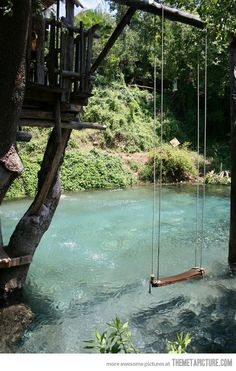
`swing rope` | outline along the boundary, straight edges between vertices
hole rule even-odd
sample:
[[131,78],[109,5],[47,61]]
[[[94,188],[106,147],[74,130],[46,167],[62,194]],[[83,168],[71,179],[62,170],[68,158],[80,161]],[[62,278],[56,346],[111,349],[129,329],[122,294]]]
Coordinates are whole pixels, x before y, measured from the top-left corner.
[[200,171],[200,160],[199,162],[200,154],[200,66],[199,55],[198,53],[197,60],[197,179],[196,200],[196,236],[195,257],[195,268],[197,265],[197,259],[199,244],[199,210],[198,212],[199,206],[199,191]]
[[151,269],[152,275],[154,272],[154,262],[155,242],[155,237],[156,215],[156,158],[157,136],[156,130],[157,120],[157,103],[156,105],[157,97],[157,89],[156,85],[157,75],[157,60],[155,52],[156,52],[156,36],[155,32],[156,28],[156,16],[154,16],[154,77],[153,94],[154,92],[153,99],[154,99],[153,104],[153,118],[154,116],[153,125],[153,167],[154,165],[153,172],[153,205],[152,226],[152,264]]
[[201,239],[200,260],[200,267],[202,267],[203,255],[203,251],[205,236],[205,227],[204,229],[205,221],[205,203],[206,185],[205,181],[206,171],[206,163],[207,157],[206,159],[207,138],[207,88],[208,72],[207,68],[208,64],[208,41],[207,34],[206,32],[205,41],[205,75],[204,80],[205,78],[204,97],[204,163],[203,174],[204,178],[203,183],[203,187],[202,208],[202,224]]
[[[205,202],[205,197],[206,187],[205,183],[206,167],[206,148],[207,142],[206,138],[207,130],[207,62],[207,54],[208,50],[207,41],[207,33],[205,40],[205,82],[204,123],[204,167],[203,174],[204,178],[203,183],[202,210],[201,219],[201,234],[200,257],[200,266],[197,265],[199,244],[199,197],[200,191],[199,187],[200,171],[200,100],[200,67],[199,54],[197,60],[197,178],[198,176],[196,199],[196,233],[195,256],[195,267],[186,272],[164,278],[160,278],[160,263],[161,241],[161,221],[162,191],[163,169],[163,137],[164,115],[164,9],[162,6],[161,25],[161,95],[160,118],[161,133],[160,134],[160,164],[159,187],[158,229],[157,250],[157,276],[155,277],[153,273],[151,275],[149,285],[149,292],[151,292],[151,287],[157,287],[185,280],[203,275],[204,271],[202,267],[204,238]],[[156,146],[157,142],[156,129],[157,118],[156,91],[156,79],[157,75],[156,70],[157,66],[155,54],[154,61],[154,154],[153,185],[153,219],[152,240],[152,273],[154,270],[155,233],[156,194]],[[156,39],[153,46],[156,47]]]
[[159,198],[158,219],[158,231],[157,262],[157,278],[159,278],[160,274],[160,263],[161,241],[161,217],[162,195],[162,191],[163,169],[163,136],[164,114],[164,9],[162,6],[161,25],[161,97],[160,118],[160,124],[161,128],[160,139],[160,149],[161,153],[160,160],[160,165],[159,186]]

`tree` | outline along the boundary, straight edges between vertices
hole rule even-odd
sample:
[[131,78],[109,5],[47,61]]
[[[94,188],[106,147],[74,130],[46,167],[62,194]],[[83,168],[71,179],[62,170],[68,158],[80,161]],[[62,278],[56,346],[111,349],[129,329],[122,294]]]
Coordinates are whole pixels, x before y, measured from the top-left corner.
[[[16,144],[16,134],[17,124],[23,101],[25,85],[25,58],[28,29],[31,13],[31,6],[37,6],[38,1],[24,0],[20,1],[16,0],[10,1],[0,1],[0,100],[2,113],[0,119],[0,203],[14,179],[23,171],[23,166],[17,153]],[[65,149],[71,133],[71,129],[63,129],[60,143],[58,143],[55,129],[53,129],[48,141],[38,178],[38,187],[36,196],[28,210],[18,223],[15,230],[11,236],[7,246],[3,246],[2,238],[0,238],[0,261],[6,262],[10,259],[26,256],[29,263],[43,235],[48,228],[50,224],[60,198],[60,184],[58,174],[60,166],[62,162]],[[0,288],[3,293],[13,292],[23,286],[30,264],[25,264],[12,268],[0,269]],[[75,3],[71,0],[67,0],[67,8],[73,11]],[[47,0],[42,3],[51,5],[52,1]]]

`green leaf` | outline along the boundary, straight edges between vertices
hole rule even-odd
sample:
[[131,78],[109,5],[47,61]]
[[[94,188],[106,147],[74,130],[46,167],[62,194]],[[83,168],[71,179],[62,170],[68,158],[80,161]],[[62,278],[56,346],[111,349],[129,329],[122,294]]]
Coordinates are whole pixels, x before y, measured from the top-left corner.
[[111,348],[111,353],[116,353],[120,352],[120,345],[117,341]]
[[122,327],[122,329],[126,329],[128,326],[129,322],[128,321],[124,323]]
[[96,338],[100,341],[101,341],[101,336],[98,330],[99,329],[96,329],[95,334]]
[[87,343],[95,343],[95,340],[91,339],[93,340],[85,340],[82,342]]

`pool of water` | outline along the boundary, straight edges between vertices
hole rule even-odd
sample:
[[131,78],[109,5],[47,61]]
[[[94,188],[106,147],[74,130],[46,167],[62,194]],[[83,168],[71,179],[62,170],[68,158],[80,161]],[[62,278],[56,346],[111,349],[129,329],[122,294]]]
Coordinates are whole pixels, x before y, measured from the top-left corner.
[[[229,189],[225,187],[211,187],[207,189],[205,215],[205,240],[203,248],[203,263],[207,274],[202,278],[154,289],[148,294],[148,281],[152,266],[152,187],[144,187],[126,190],[84,192],[63,195],[50,228],[43,238],[32,263],[24,292],[25,299],[35,314],[35,319],[24,335],[18,346],[18,352],[84,353],[83,340],[93,337],[96,328],[103,330],[107,322],[117,315],[124,321],[128,321],[135,345],[142,353],[157,352],[166,352],[167,341],[175,338],[177,332],[184,331],[192,334],[191,351],[200,353],[229,352],[236,352],[236,302],[235,298],[236,280],[230,275],[227,264],[229,225]],[[161,240],[160,271],[161,275],[168,275],[187,270],[194,265],[196,225],[196,190],[194,186],[168,186],[163,189],[161,228]],[[17,222],[29,203],[29,199],[3,203],[1,214],[5,243]]]

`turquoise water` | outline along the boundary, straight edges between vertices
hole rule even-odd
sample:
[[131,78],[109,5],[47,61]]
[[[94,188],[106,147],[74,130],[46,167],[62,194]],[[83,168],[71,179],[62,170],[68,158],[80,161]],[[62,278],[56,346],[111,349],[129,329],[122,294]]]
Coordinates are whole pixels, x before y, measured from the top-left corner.
[[[24,335],[18,347],[18,352],[55,352],[59,353],[84,352],[82,340],[92,338],[96,328],[103,330],[106,323],[117,315],[124,321],[128,320],[133,336],[134,342],[141,352],[165,352],[167,340],[173,340],[178,331],[189,331],[192,335],[192,352],[236,352],[236,302],[235,298],[236,282],[235,278],[231,277],[227,266],[229,218],[229,188],[212,187],[207,189],[205,217],[205,242],[203,250],[203,264],[207,272],[204,278],[153,289],[152,294],[148,294],[148,281],[151,270],[152,206],[152,187],[144,187],[130,190],[82,192],[63,196],[50,228],[43,238],[32,263],[24,293],[25,299],[35,314],[35,319]],[[163,193],[162,212],[160,269],[161,275],[172,274],[191,268],[194,264],[196,203],[195,187],[191,186],[164,187]],[[27,208],[30,200],[6,202],[1,209],[1,216],[6,242],[18,219]]]

